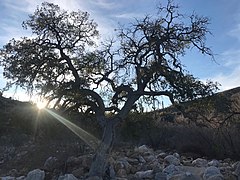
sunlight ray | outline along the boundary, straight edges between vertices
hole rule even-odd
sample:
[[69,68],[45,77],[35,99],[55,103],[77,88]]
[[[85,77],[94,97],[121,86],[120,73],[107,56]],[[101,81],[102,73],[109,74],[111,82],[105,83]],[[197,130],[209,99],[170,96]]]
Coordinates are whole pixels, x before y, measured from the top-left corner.
[[55,118],[69,129],[81,139],[93,149],[96,150],[100,142],[97,138],[87,132],[81,128],[77,126],[73,123],[69,121],[65,118],[46,108],[45,109],[46,111]]

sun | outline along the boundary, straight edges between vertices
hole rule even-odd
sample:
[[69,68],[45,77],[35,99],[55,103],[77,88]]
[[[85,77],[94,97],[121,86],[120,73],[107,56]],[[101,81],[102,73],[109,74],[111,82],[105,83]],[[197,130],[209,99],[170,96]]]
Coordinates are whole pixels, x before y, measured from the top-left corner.
[[47,103],[46,101],[40,101],[36,103],[38,109],[40,110],[46,107]]

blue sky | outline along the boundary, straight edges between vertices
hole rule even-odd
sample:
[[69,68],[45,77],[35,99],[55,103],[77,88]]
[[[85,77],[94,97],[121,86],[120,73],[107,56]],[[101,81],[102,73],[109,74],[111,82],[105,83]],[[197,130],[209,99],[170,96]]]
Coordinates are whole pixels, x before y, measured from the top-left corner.
[[[209,35],[207,41],[207,45],[211,47],[215,55],[216,62],[212,61],[210,57],[199,54],[194,51],[190,51],[183,59],[183,63],[192,74],[202,80],[210,79],[218,82],[223,85],[219,89],[225,90],[240,86],[240,4],[240,0],[175,0],[174,2],[180,6],[180,12],[190,14],[194,11],[195,13],[209,17],[211,21],[209,28],[213,35]],[[118,23],[127,24],[135,20],[133,18],[141,18],[148,14],[156,14],[156,7],[159,3],[166,4],[166,0],[47,0],[48,2],[52,2],[67,10],[80,10],[89,12],[91,17],[98,23],[100,32],[103,38],[111,37],[116,27],[118,27]],[[41,4],[44,0],[23,0],[19,1],[13,0],[0,0],[0,48],[12,38],[17,38],[31,35],[31,33],[22,29],[21,25],[22,21],[26,20],[29,14],[33,13],[37,6]],[[21,100],[26,97],[23,91],[18,90],[14,97]],[[2,69],[0,69],[0,90],[6,85],[2,75]],[[6,96],[13,96],[12,91],[5,93]]]

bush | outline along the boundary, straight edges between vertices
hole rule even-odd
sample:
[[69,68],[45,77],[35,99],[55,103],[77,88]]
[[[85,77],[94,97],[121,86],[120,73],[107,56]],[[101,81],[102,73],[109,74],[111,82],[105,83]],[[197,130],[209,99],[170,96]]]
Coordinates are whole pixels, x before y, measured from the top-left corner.
[[154,123],[156,122],[153,117],[149,114],[138,114],[134,113],[136,114],[131,114],[123,124],[120,133],[120,140],[137,145],[144,144],[148,145],[155,149],[168,149],[175,150],[180,153],[193,154],[200,157],[203,156],[210,158],[224,159],[225,158],[240,159],[240,154],[237,152],[240,148],[240,133],[239,129],[237,125],[230,127],[215,128],[199,127],[195,125],[183,125],[171,123],[163,122]]

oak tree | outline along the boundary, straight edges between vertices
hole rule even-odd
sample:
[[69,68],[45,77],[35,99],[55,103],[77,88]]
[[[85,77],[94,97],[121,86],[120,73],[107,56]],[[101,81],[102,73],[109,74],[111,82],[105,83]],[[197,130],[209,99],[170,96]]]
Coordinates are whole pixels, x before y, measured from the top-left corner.
[[167,96],[172,103],[187,101],[210,95],[217,89],[216,84],[211,82],[203,83],[185,70],[182,60],[188,50],[194,48],[203,54],[213,56],[211,49],[206,46],[206,37],[209,32],[208,27],[209,19],[195,14],[189,16],[181,14],[177,5],[169,0],[168,4],[157,8],[158,12],[156,16],[147,16],[142,19],[138,19],[130,25],[118,28],[116,38],[103,43],[97,47],[95,42],[99,35],[96,23],[90,19],[88,12],[68,12],[51,3],[43,3],[23,24],[24,28],[32,30],[33,36],[23,38],[19,40],[12,39],[1,49],[0,62],[4,69],[4,77],[9,81],[8,86],[15,85],[31,90],[37,91],[50,102],[54,102],[54,107],[72,111],[80,111],[90,112],[96,115],[96,120],[104,130],[101,141],[96,149],[94,160],[90,169],[89,176],[97,176],[101,177],[105,174],[106,163],[114,141],[115,127],[124,120],[130,111],[136,107],[138,100],[144,97],[145,104],[161,96]]

